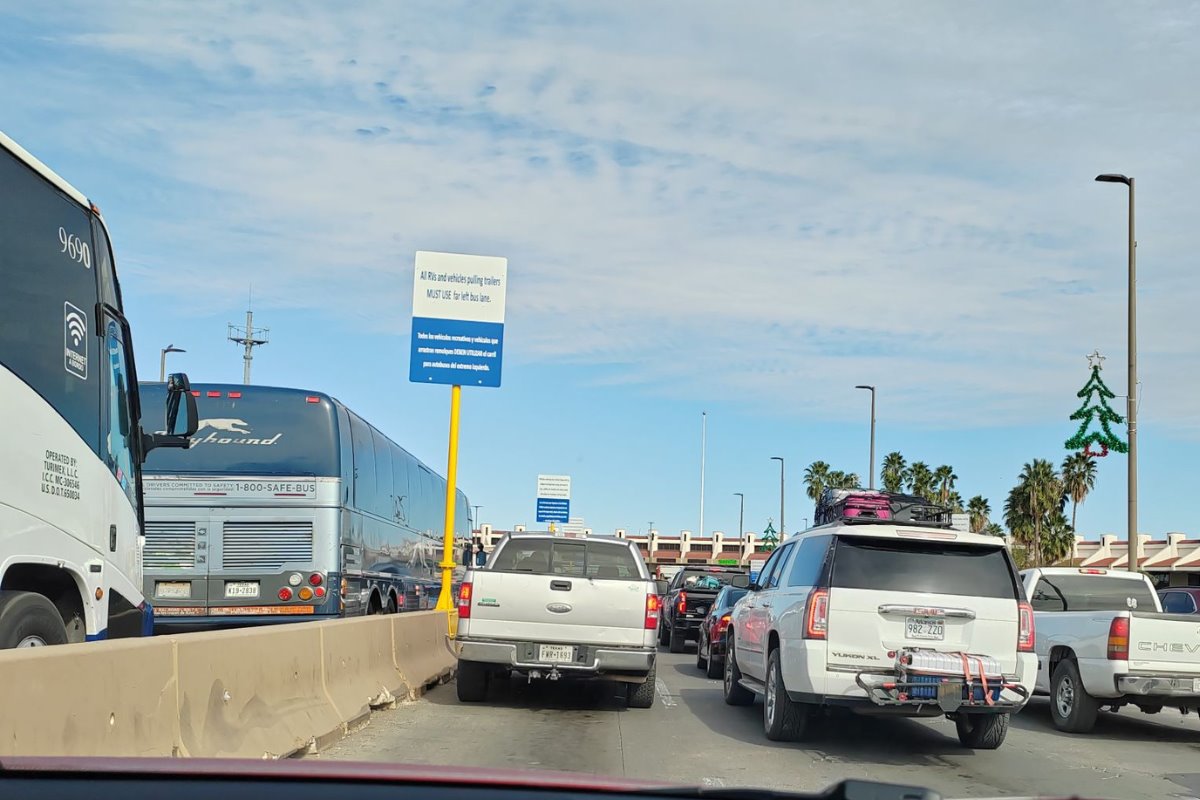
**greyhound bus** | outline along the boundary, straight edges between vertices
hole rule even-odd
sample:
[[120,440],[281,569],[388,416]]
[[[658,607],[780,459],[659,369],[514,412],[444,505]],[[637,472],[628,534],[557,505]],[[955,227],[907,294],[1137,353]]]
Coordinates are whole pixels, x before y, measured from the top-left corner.
[[[189,451],[152,453],[145,466],[146,517],[145,592],[154,604],[158,630],[250,625],[384,613],[433,607],[438,594],[446,483],[443,478],[334,398],[324,393],[290,388],[215,384],[191,387],[200,418]],[[459,491],[456,508],[456,539],[470,535],[468,498]],[[163,385],[146,383],[141,390],[148,398],[163,398]]]
[[185,399],[189,422],[179,435],[144,432],[129,325],[125,317],[106,226],[97,208],[83,194],[0,132],[0,421],[0,648],[39,646],[145,634],[151,625],[152,609],[142,594],[142,460],[153,447],[186,447],[197,422],[186,376],[175,375],[155,398],[167,407],[165,431],[174,430],[181,400]]

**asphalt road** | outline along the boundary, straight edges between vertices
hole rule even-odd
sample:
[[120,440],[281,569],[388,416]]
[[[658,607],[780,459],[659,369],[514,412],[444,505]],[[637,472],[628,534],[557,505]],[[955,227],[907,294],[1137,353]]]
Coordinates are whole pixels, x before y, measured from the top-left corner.
[[1200,720],[1169,711],[1153,716],[1126,709],[1117,714],[1104,713],[1092,735],[1066,735],[1053,729],[1047,699],[1037,698],[1014,719],[1006,741],[999,750],[974,752],[961,747],[950,721],[832,716],[812,739],[799,743],[772,743],[762,735],[761,702],[747,709],[725,706],[718,681],[706,679],[696,667],[694,650],[680,656],[660,652],[657,703],[649,710],[626,709],[623,696],[601,684],[527,684],[516,681],[495,688],[487,704],[459,704],[453,685],[439,686],[418,701],[372,717],[370,723],[321,754],[321,758],[573,771],[683,783],[815,791],[848,776],[931,787],[949,798],[1079,794],[1102,798],[1200,798]]

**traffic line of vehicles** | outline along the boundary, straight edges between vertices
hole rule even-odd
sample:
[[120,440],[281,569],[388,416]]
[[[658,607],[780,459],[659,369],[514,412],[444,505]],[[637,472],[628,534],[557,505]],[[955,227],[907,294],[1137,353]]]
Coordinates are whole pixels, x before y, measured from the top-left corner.
[[765,737],[782,742],[817,735],[834,707],[867,716],[945,717],[953,721],[961,744],[972,749],[996,749],[1005,741],[1010,719],[1035,693],[1050,695],[1053,722],[1063,731],[1089,731],[1099,708],[1132,704],[1150,713],[1172,706],[1186,713],[1200,708],[1200,622],[1193,616],[1165,613],[1145,576],[1083,568],[1044,569],[1018,572],[1002,539],[951,529],[948,513],[914,497],[863,492],[872,502],[827,496],[822,524],[789,539],[774,550],[753,583],[743,569],[684,566],[665,587],[654,583],[638,551],[628,542],[595,538],[573,540],[546,534],[514,534],[503,539],[485,566],[467,572],[459,596],[459,700],[481,702],[495,678],[616,680],[626,683],[630,707],[652,706],[657,644],[678,653],[686,642],[697,641],[697,667],[720,681],[724,701],[731,706],[750,706],[760,697]]
[[[0,417],[7,421],[0,442],[0,649],[147,635],[158,629],[271,623],[399,611],[431,606],[436,600],[445,480],[334,398],[320,392],[247,386],[193,385],[184,374],[173,375],[164,383],[138,383],[132,343],[107,229],[96,205],[43,163],[0,132],[0,369]],[[458,536],[470,530],[469,503],[457,493]],[[158,407],[155,422],[142,412]]]

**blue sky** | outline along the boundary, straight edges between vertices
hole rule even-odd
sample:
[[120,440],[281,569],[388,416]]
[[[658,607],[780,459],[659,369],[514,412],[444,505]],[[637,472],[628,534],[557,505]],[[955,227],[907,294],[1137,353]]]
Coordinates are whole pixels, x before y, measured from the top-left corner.
[[[241,322],[252,282],[257,323],[272,329],[254,362],[255,381],[331,391],[429,463],[444,469],[448,389],[407,383],[413,255],[419,249],[507,256],[510,274],[503,388],[465,392],[461,484],[495,526],[532,522],[536,473],[571,473],[575,511],[596,529],[697,528],[700,412],[709,414],[706,528],[735,529],[738,491],[745,492],[747,529],[778,515],[777,454],[789,463],[788,528],[811,514],[798,479],[811,460],[866,472],[868,400],[856,383],[879,385],[877,451],[955,467],[962,495],[985,494],[997,511],[1023,463],[1037,456],[1060,461],[1092,349],[1105,352],[1109,386],[1125,393],[1124,189],[1092,183],[1095,173],[1121,171],[1138,177],[1142,531],[1192,530],[1189,497],[1200,430],[1195,258],[1200,8],[1196,3],[920,4],[858,3],[846,8],[806,3],[337,3],[0,3],[0,127],[97,201],[112,231],[143,377],[156,375],[159,347],[187,348],[170,363],[200,381],[240,381],[240,352],[225,340],[226,322]],[[1101,461],[1099,485],[1078,516],[1085,535],[1124,530],[1125,460],[1117,455]]]

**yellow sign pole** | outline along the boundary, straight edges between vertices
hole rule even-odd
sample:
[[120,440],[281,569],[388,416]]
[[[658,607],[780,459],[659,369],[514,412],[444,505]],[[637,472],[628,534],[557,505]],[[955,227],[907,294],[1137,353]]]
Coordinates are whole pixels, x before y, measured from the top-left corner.
[[446,482],[445,520],[442,562],[438,565],[442,568],[442,584],[436,609],[449,612],[451,636],[455,633],[457,620],[455,615],[456,605],[452,596],[452,583],[453,571],[456,565],[454,557],[455,543],[454,539],[455,523],[457,471],[461,385],[453,385],[451,391],[451,403],[449,433],[448,459]]

